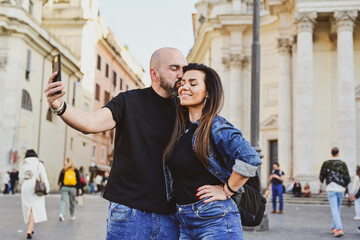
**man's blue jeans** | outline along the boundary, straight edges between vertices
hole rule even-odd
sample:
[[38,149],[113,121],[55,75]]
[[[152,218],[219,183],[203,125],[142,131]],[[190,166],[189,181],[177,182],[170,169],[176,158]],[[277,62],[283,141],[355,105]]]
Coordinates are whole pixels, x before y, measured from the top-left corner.
[[272,196],[273,210],[277,211],[276,210],[276,198],[277,196],[279,197],[279,201],[280,207],[279,205],[279,210],[283,210],[283,185],[281,184],[275,184],[277,185],[272,185]]
[[236,204],[232,199],[221,201],[212,201],[207,203],[203,203],[203,200],[192,204],[184,205],[177,205],[177,215],[181,225],[180,230],[180,240],[191,240],[195,239],[200,240],[225,240],[230,239],[243,240],[243,236],[240,216]]
[[107,222],[107,233],[106,240],[113,240],[124,239],[129,240],[164,240],[179,240],[179,224],[175,217],[171,215],[158,214],[139,210],[120,204],[110,202],[109,211]]
[[344,194],[344,192],[336,192],[331,191],[327,192],[328,199],[332,215],[332,227],[330,228],[338,230],[343,229],[340,215],[341,213],[341,206]]

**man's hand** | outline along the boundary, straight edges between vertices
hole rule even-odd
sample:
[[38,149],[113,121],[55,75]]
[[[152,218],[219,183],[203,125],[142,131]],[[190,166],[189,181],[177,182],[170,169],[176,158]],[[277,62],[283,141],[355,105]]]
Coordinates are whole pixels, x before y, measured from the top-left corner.
[[[57,74],[57,72],[54,72],[50,77],[47,85],[44,91],[45,94],[47,99],[48,105],[49,105],[51,109],[55,110],[59,109],[62,103],[62,98],[66,93],[64,90],[64,83],[60,81],[54,82],[53,81],[54,78]],[[54,94],[59,91],[63,91],[62,92],[58,94]]]

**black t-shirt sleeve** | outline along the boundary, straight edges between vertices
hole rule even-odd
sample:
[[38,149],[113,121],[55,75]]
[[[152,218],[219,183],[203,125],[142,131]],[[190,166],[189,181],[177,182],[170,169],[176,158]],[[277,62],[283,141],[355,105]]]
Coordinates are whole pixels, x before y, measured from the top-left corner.
[[109,108],[112,113],[114,121],[115,120],[117,126],[121,120],[123,116],[125,107],[125,97],[123,93],[121,93],[119,94],[104,106],[104,107]]

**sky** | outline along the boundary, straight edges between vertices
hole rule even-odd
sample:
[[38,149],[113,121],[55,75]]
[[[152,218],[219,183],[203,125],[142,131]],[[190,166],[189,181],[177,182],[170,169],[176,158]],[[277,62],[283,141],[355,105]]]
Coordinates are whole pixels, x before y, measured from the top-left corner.
[[192,13],[196,12],[195,4],[198,0],[129,0],[99,0],[100,14],[116,37],[123,45],[127,45],[130,52],[135,59],[145,70],[143,80],[148,87],[150,83],[149,70],[149,63],[151,55],[156,49],[163,47],[174,47],[180,50],[186,57],[194,43],[194,38],[192,20]]

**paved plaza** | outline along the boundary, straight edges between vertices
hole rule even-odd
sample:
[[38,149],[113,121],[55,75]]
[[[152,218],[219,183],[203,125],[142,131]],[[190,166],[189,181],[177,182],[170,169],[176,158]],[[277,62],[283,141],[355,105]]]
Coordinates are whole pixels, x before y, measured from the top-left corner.
[[[105,239],[106,229],[106,221],[108,206],[108,202],[97,195],[85,195],[84,200],[84,206],[76,208],[76,220],[73,221],[66,218],[64,222],[58,222],[58,211],[60,199],[60,195],[56,194],[52,194],[46,197],[46,203],[48,218],[49,221],[35,225],[35,233],[32,238],[35,240],[99,240]],[[298,205],[285,203],[284,215],[272,214],[268,214],[270,230],[265,232],[253,232],[245,231],[244,236],[246,240],[315,240],[336,239],[329,233],[331,217],[329,207],[325,205]],[[1,214],[0,227],[0,240],[12,240],[25,239],[26,225],[23,223],[20,194],[14,196],[0,194],[0,210]],[[356,232],[356,226],[360,221],[353,221],[354,211],[354,207],[349,208],[345,206],[341,209],[345,235],[340,239],[347,240],[360,239],[360,234]],[[267,212],[271,211],[271,206],[267,204]]]

